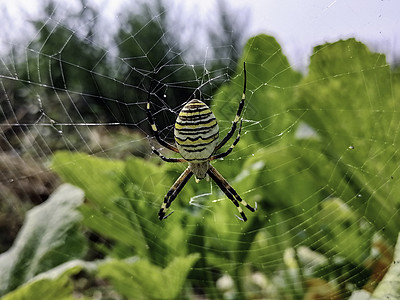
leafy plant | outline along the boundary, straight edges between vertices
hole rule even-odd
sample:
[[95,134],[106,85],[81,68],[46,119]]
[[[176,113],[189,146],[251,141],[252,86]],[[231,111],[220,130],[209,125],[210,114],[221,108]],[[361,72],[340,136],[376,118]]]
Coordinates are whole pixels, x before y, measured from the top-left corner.
[[[0,299],[5,300],[31,300],[32,298],[46,300],[72,300],[77,298],[72,296],[74,291],[74,286],[71,277],[75,275],[82,270],[82,266],[75,264],[67,263],[61,267],[57,267],[49,271],[41,273],[41,274],[35,277],[14,291],[11,292]],[[80,299],[89,299],[81,297]]]
[[106,263],[99,268],[99,276],[111,280],[117,291],[130,299],[175,299],[179,294],[186,280],[187,273],[198,258],[197,254],[192,254],[186,257],[176,257],[169,263],[167,267],[163,269],[150,263],[148,260],[141,260],[133,262],[116,260]]
[[0,296],[8,292],[27,282],[36,275],[48,270],[62,263],[72,259],[81,257],[85,252],[86,248],[86,242],[80,229],[79,231],[81,216],[75,209],[83,203],[83,192],[75,187],[66,184],[59,187],[46,202],[30,210],[27,215],[26,220],[13,245],[8,251],[0,255]]
[[[308,74],[303,77],[291,68],[275,39],[262,34],[248,40],[242,60],[248,64],[248,89],[242,140],[235,149],[234,163],[229,163],[229,158],[214,164],[250,204],[257,202],[259,209],[244,223],[234,219],[235,208],[217,188],[210,193],[210,182],[188,183],[171,207],[176,213],[161,223],[156,217],[164,195],[185,166],[160,163],[156,160],[133,157],[126,161],[103,159],[81,153],[59,152],[54,155],[52,168],[65,180],[81,188],[88,199],[79,208],[85,226],[101,238],[90,242],[89,246],[107,258],[96,265],[94,276],[104,279],[122,296],[141,299],[188,298],[194,293],[205,293],[209,298],[240,297],[346,298],[359,289],[373,290],[386,272],[399,231],[398,142],[396,135],[399,123],[396,105],[400,90],[399,74],[390,69],[383,56],[369,51],[364,45],[352,39],[317,47],[312,57]],[[215,96],[212,109],[220,122],[223,134],[228,128],[237,108],[244,78],[238,75]],[[14,288],[27,281],[23,279],[14,284]],[[396,267],[392,267],[389,274],[396,274]],[[33,274],[47,270],[39,267]],[[243,70],[240,64],[238,74]],[[80,241],[80,235],[73,240]]]

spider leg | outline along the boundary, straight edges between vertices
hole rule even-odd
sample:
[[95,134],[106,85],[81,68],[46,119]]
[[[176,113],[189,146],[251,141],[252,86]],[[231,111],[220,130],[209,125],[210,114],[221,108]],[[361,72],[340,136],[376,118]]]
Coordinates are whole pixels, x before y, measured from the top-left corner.
[[153,153],[157,155],[164,161],[169,162],[174,162],[172,163],[179,162],[186,162],[186,160],[182,158],[169,158],[164,156],[157,150],[153,147],[152,148]]
[[233,203],[234,203],[238,210],[240,215],[241,215],[241,219],[239,216],[238,218],[243,221],[247,221],[247,218],[241,207],[239,206],[239,202],[252,212],[255,212],[256,208],[254,208],[241,198],[233,188],[213,166],[210,166],[210,167],[207,172],[209,175],[216,183],[219,187]]
[[150,94],[151,88],[152,87],[150,87],[147,100],[147,104],[146,109],[147,117],[151,126],[151,130],[152,132],[159,144],[175,152],[179,153],[178,149],[174,146],[168,143],[162,139],[159,135],[155,121],[151,112],[151,107],[150,98],[151,92]]
[[161,220],[166,219],[169,215],[173,213],[173,211],[167,215],[166,216],[166,211],[167,211],[172,202],[177,196],[191,177],[193,173],[192,172],[188,167],[180,176],[175,182],[167,193],[165,197],[164,196],[164,201],[158,214],[159,219]]
[[217,154],[210,157],[210,160],[213,160],[225,157],[231,153],[233,149],[239,141],[240,140],[240,136],[242,127],[242,120],[241,120],[239,125],[238,134],[236,138],[232,144],[228,149],[228,150],[222,153]]
[[226,144],[226,143],[233,135],[236,129],[238,121],[240,120],[240,116],[244,106],[246,95],[245,97],[246,89],[246,83],[247,79],[246,74],[246,66],[244,61],[244,70],[243,68],[244,76],[244,81],[242,98],[239,104],[239,106],[235,117],[230,130],[221,142],[216,146],[215,151],[219,149]]

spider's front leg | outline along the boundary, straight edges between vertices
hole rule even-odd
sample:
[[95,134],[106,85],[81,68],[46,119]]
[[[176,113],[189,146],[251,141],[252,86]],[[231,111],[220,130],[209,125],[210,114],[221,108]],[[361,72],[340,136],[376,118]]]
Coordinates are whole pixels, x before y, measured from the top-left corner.
[[159,156],[163,161],[170,162],[186,162],[186,160],[182,158],[171,158],[163,156],[158,150],[153,147],[152,148],[153,153]]
[[177,153],[179,152],[177,148],[174,146],[168,143],[161,138],[158,131],[155,121],[151,112],[151,106],[150,97],[151,95],[150,90],[149,90],[146,108],[146,112],[148,120],[150,124],[150,127],[152,132],[159,144],[167,148],[168,149]]
[[246,98],[246,84],[247,80],[246,71],[246,65],[244,61],[243,66],[244,81],[243,86],[243,92],[241,101],[240,101],[238,109],[230,130],[220,143],[216,146],[215,151],[219,150],[219,149],[225,145],[228,140],[232,137],[236,129],[237,125],[237,124],[241,118],[240,118],[244,105]]
[[165,197],[164,196],[164,201],[158,214],[160,220],[166,219],[169,216],[173,213],[173,211],[170,213],[166,215],[166,213],[171,204],[175,199],[179,193],[183,188],[193,174],[189,167],[180,175],[180,176],[175,182],[167,193]]

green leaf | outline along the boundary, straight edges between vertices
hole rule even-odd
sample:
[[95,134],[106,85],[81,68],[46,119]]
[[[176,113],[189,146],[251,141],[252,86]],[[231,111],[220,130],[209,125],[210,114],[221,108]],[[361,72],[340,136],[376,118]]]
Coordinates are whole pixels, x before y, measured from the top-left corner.
[[270,221],[268,230],[270,234],[276,231],[276,236],[280,237],[280,242],[276,242],[284,249],[300,243],[312,247],[318,248],[325,254],[340,254],[350,262],[357,265],[363,262],[369,256],[372,234],[372,227],[359,212],[348,206],[342,199],[336,198],[330,187],[334,186],[340,196],[349,198],[357,193],[349,188],[344,192],[339,192],[348,186],[345,174],[321,152],[319,146],[313,142],[306,142],[298,141],[289,147],[284,145],[278,145],[266,148],[257,155],[246,161],[243,171],[238,176],[243,186],[252,187],[251,191],[246,194],[246,201],[251,203],[258,202],[260,209],[254,213],[254,217],[262,218]]
[[147,260],[143,259],[132,262],[119,260],[113,260],[103,265],[99,266],[99,276],[110,280],[117,291],[128,298],[137,299],[175,299],[179,294],[186,280],[187,275],[193,265],[199,258],[199,254],[192,254],[185,257],[176,257],[167,267],[163,269],[151,263]]
[[52,167],[65,181],[77,186],[84,190],[86,196],[89,200],[105,209],[112,209],[113,205],[112,200],[120,198],[124,195],[121,186],[124,180],[126,179],[123,174],[124,163],[121,161],[99,158],[82,153],[73,153],[61,151],[53,155]]
[[[14,291],[7,294],[0,300],[31,300],[34,294],[35,299],[48,300],[72,300],[77,298],[72,296],[74,287],[70,277],[77,274],[83,269],[92,270],[96,268],[95,263],[91,263],[78,260],[73,260],[56,267],[46,272],[41,273]],[[87,298],[78,298],[82,300]]]
[[371,228],[360,216],[340,199],[338,198],[325,199],[321,204],[321,209],[316,216],[316,224],[322,231],[324,236],[322,237],[320,242],[325,250],[325,254],[330,257],[334,254],[338,254],[357,266],[361,266],[370,255],[371,240],[373,235]]
[[[213,101],[212,109],[218,121],[221,139],[227,133],[237,112],[243,89],[243,62],[246,62],[247,78],[247,88],[245,105],[242,114],[244,120],[241,139],[228,159],[247,157],[262,148],[277,142],[287,137],[292,138],[292,135],[286,135],[297,122],[298,117],[287,112],[296,100],[295,94],[296,88],[301,78],[301,74],[292,69],[280,46],[273,37],[262,34],[249,39],[245,46],[243,55],[237,71],[238,75],[220,89]],[[226,178],[236,176],[245,159],[237,160],[232,164],[218,164],[218,168]]]
[[83,192],[79,189],[68,184],[64,184],[55,191],[46,202],[30,210],[27,214],[26,220],[15,241],[13,246],[6,252],[0,255],[0,294],[4,294],[16,288],[38,274],[71,259],[80,257],[85,253],[86,245],[84,238],[78,229],[81,218],[80,213],[75,209],[83,203]]
[[[137,253],[143,256],[147,256],[147,249],[146,242],[132,207],[131,203],[136,202],[145,203],[142,198],[138,199],[134,199],[128,198],[123,188],[128,178],[125,174],[125,164],[121,161],[114,161],[107,159],[91,156],[81,153],[57,152],[53,158],[53,169],[67,181],[82,188],[90,203],[83,205],[80,210],[84,218],[84,224],[95,231],[107,238],[115,240],[128,247],[134,247]],[[129,251],[126,255],[133,255]]]
[[[186,238],[187,231],[181,227],[179,215],[167,222],[160,222],[156,216],[163,199],[164,195],[174,180],[173,175],[180,176],[176,171],[170,168],[177,168],[168,164],[159,166],[141,158],[132,157],[125,162],[99,158],[79,153],[57,152],[53,160],[53,168],[66,180],[81,187],[85,192],[89,201],[79,208],[84,218],[83,223],[102,236],[116,242],[114,246],[107,254],[117,258],[124,258],[136,255],[145,258],[164,266],[168,259],[178,254],[182,255],[186,254],[186,247],[181,246]],[[182,197],[191,190],[189,185],[179,196]],[[174,203],[174,209],[179,209],[179,198]]]
[[[332,188],[348,205],[361,214],[388,238],[394,243],[400,226],[400,210],[395,208],[400,207],[400,170],[398,166],[400,162],[398,131],[400,116],[397,112],[398,100],[400,96],[400,82],[399,74],[391,70],[383,54],[370,52],[365,45],[352,39],[316,47],[312,56],[308,75],[299,86],[299,102],[293,108],[292,112],[296,113],[316,131],[320,140],[321,150],[347,178],[348,184],[340,190],[332,184]],[[341,193],[347,193],[351,188],[356,190],[350,198],[341,197]]]
[[43,279],[29,283],[25,284],[20,288],[4,296],[1,300],[31,300],[34,294],[34,299],[49,300],[70,300],[77,299],[72,296],[73,290],[73,286],[68,277],[67,276],[63,276],[59,278],[54,280],[48,279]]
[[[239,64],[238,76],[232,79],[229,84],[222,87],[215,98],[212,109],[218,120],[221,128],[221,136],[231,126],[231,122],[236,114],[243,90],[243,61],[246,62],[247,78],[247,89],[245,107],[242,114],[245,120],[250,120],[249,124],[245,121],[243,130],[248,133],[241,138],[249,142],[253,139],[267,145],[272,143],[279,135],[283,131],[288,129],[296,119],[290,114],[286,114],[287,110],[296,100],[294,96],[295,87],[301,79],[301,74],[293,70],[290,65],[280,46],[274,38],[270,36],[262,34],[249,39],[244,49],[242,60]],[[268,130],[259,130],[264,129],[268,128]]]
[[400,299],[400,280],[399,282],[400,274],[400,233],[397,240],[396,248],[395,246],[394,256],[392,264],[386,274],[373,293],[371,299]]

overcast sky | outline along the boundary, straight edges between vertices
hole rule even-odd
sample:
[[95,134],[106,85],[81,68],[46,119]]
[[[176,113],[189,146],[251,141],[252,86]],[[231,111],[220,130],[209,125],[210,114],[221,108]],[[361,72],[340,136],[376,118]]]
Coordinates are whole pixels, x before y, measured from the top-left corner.
[[[400,1],[396,0],[273,0],[254,0],[250,1],[236,0],[226,0],[228,6],[239,14],[243,12],[248,18],[245,29],[248,37],[260,33],[265,33],[275,36],[292,64],[299,68],[305,67],[313,46],[326,42],[333,42],[343,38],[355,37],[368,45],[371,49],[386,53],[390,62],[397,54],[397,60],[400,55]],[[35,34],[29,31],[24,21],[38,14],[40,10],[38,3],[43,3],[43,0],[0,0],[0,10],[5,18],[7,24],[3,24],[3,29],[6,33],[1,36],[1,48],[8,44],[14,44],[19,40]],[[215,8],[215,0],[190,1],[186,0],[169,0],[164,2],[168,4],[172,13],[185,16],[187,20],[209,22]],[[132,7],[136,1],[120,0],[116,1],[96,0],[87,0],[91,4],[101,8],[102,13],[101,17],[108,20],[110,24],[118,22],[119,9],[125,5]],[[56,8],[60,10],[69,10],[74,9],[74,0],[65,0]],[[108,25],[111,29],[113,25]]]
[[270,1],[255,1],[253,12],[254,32],[266,31],[272,33],[290,53],[290,56],[295,57],[297,51],[308,56],[311,52],[311,47],[326,42],[334,42],[341,38],[356,37],[371,47],[389,53],[392,60],[396,52],[399,57],[400,49],[400,1],[395,0],[391,1],[363,0],[345,0],[331,1],[321,0],[313,1],[309,0],[295,1],[286,0]]
[[[289,56],[292,64],[305,67],[314,46],[327,42],[334,42],[340,39],[354,37],[367,44],[371,49],[381,51],[387,54],[389,60],[393,60],[395,55],[400,56],[400,1],[394,0],[262,0],[244,1],[240,0],[229,0],[228,3],[238,10],[249,11],[248,30],[249,36],[261,33],[266,33],[274,36],[282,46],[285,54]],[[172,0],[172,9],[179,10],[184,9],[195,16],[201,16],[206,19],[208,14],[212,13],[215,0],[190,1],[184,0]]]

